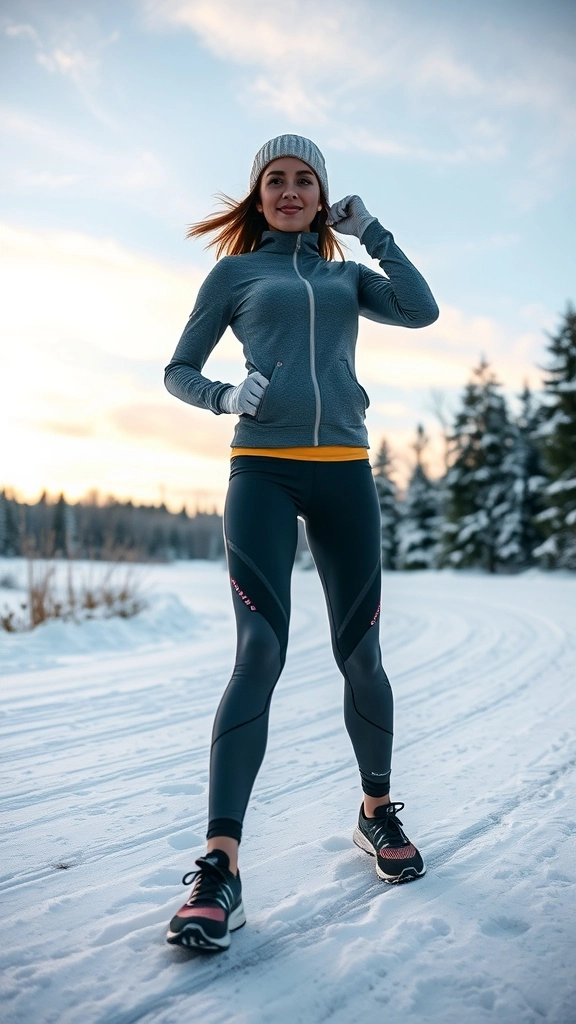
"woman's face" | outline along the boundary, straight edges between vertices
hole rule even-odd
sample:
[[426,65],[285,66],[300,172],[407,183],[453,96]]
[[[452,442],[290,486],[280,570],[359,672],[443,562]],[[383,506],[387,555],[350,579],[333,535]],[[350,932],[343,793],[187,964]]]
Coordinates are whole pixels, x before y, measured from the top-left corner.
[[310,226],[316,215],[322,208],[319,182],[314,172],[302,161],[293,157],[282,157],[271,162],[265,169],[262,176],[260,190],[260,201],[256,207],[264,216],[269,228],[287,232],[305,232],[310,230]]

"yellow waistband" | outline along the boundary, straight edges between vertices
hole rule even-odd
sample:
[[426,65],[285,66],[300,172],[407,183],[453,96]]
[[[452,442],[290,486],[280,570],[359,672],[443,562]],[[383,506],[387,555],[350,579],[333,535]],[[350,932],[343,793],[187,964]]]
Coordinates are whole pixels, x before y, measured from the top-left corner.
[[231,457],[250,455],[273,457],[309,461],[348,461],[368,459],[368,449],[361,447],[339,446],[316,446],[312,447],[255,448],[233,447],[231,451]]

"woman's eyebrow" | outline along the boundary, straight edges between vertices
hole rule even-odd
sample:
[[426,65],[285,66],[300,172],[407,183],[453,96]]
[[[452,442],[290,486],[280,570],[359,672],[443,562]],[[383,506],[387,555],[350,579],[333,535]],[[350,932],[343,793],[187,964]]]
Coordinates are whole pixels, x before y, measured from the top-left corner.
[[[287,173],[283,170],[272,170],[267,172],[267,176],[273,175],[276,176],[283,176]],[[309,174],[314,176],[314,172],[308,168],[299,169],[294,173],[301,174]]]

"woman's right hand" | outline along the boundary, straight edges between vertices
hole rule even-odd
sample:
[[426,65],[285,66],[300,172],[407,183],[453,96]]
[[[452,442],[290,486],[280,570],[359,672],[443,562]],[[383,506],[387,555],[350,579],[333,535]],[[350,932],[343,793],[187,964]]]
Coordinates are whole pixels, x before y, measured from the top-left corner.
[[241,384],[226,391],[219,399],[220,406],[223,412],[237,415],[244,414],[255,417],[270,381],[257,371],[248,376]]

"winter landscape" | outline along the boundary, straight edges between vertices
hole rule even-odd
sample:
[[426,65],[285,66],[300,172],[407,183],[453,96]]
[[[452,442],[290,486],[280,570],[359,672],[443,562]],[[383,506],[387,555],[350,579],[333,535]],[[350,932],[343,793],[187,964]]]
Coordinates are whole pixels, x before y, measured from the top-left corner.
[[[350,842],[360,797],[354,761],[342,720],[342,683],[331,656],[321,590],[314,571],[295,570],[289,660],[274,697],[269,747],[248,814],[241,863],[248,921],[226,953],[208,956],[171,948],[164,941],[166,923],[184,895],[180,879],[203,849],[209,736],[213,714],[233,662],[234,634],[228,580],[224,564],[198,561],[142,568],[146,608],[134,617],[46,623],[30,633],[0,633],[3,808],[1,992],[3,1024],[180,1024],[186,1022],[254,1024],[364,1021],[525,1024],[574,1024],[576,1017],[574,962],[575,914],[576,637],[576,580],[573,574],[531,571],[511,577],[449,571],[384,573],[381,643],[397,700],[393,797],[407,804],[400,818],[425,855],[429,873],[421,880],[395,889],[377,881],[372,860]],[[2,570],[21,584],[26,566],[20,559],[2,559]],[[0,599],[17,603],[20,591],[0,591]]]
[[[7,88],[0,104],[0,278],[0,631],[1,893],[0,1024],[576,1024],[576,695],[576,312],[574,295],[576,6],[564,0],[486,0],[481,4],[329,0],[264,5],[260,0],[6,0],[0,12],[0,58]],[[399,819],[426,859],[427,875],[398,889],[378,881],[372,860],[351,843],[360,801],[359,779],[342,716],[343,683],[331,654],[324,599],[301,529],[287,665],[274,695],[268,751],[246,819],[240,859],[247,921],[224,954],[204,955],[166,945],[166,926],[188,891],[180,882],[204,850],[211,723],[234,661],[235,634],[221,523],[233,422],[173,400],[161,378],[215,256],[188,227],[216,211],[219,196],[245,197],[254,156],[265,141],[285,132],[310,137],[326,157],[331,203],[356,194],[424,275],[441,310],[437,321],[415,331],[360,318],[354,371],[370,398],[367,421],[382,524],[383,604],[378,628],[397,707],[392,798],[406,803]],[[246,372],[239,340],[228,329],[205,365],[208,378],[238,384]],[[348,236],[346,258],[380,271],[359,239]]]

